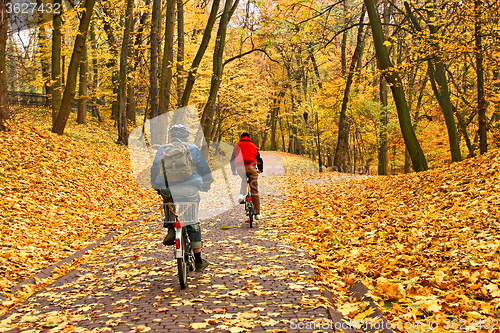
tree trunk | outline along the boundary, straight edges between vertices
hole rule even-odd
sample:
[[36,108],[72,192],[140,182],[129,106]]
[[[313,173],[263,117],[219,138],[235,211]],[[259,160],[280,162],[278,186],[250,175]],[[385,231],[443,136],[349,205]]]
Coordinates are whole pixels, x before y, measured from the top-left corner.
[[10,111],[7,98],[7,79],[6,56],[7,34],[9,19],[8,15],[6,11],[6,4],[7,0],[0,0],[0,131],[5,130],[5,121],[10,118]]
[[[444,65],[442,59],[437,54],[427,61],[430,69],[430,77],[431,81],[435,80],[439,86],[433,85],[433,89],[444,116],[447,128],[452,159],[453,162],[461,161],[461,154],[457,128],[454,117],[454,108],[451,101]],[[415,29],[420,32],[422,29],[416,18],[411,11],[409,4],[405,1],[404,5]],[[431,35],[436,35],[438,31],[435,25],[431,22],[435,21],[434,11],[427,9],[429,20],[428,24]],[[435,49],[437,53],[441,52],[439,44],[430,42]]]
[[132,27],[133,17],[133,10],[134,0],[127,0],[126,14],[125,19],[125,27],[122,44],[120,59],[119,84],[118,89],[118,111],[116,119],[117,121],[118,137],[117,142],[126,145],[128,144],[128,135],[126,111],[127,91],[127,85],[128,59],[130,39],[130,35]]
[[364,27],[362,23],[365,15],[364,5],[362,11],[360,18],[360,24],[358,29],[356,47],[351,60],[349,71],[347,74],[346,84],[341,109],[339,120],[339,128],[337,145],[334,160],[334,165],[337,169],[342,171],[346,169],[349,162],[348,158],[349,142],[349,123],[347,117],[347,110],[351,85],[353,80],[355,69],[358,59],[362,55],[363,33],[363,29]]
[[71,106],[75,95],[76,81],[83,48],[85,44],[87,32],[92,14],[93,8],[96,0],[85,0],[84,10],[80,22],[79,31],[76,38],[72,56],[68,70],[67,83],[63,96],[61,104],[61,108],[57,116],[57,118],[52,130],[56,134],[62,135],[71,111]]
[[97,117],[99,122],[102,122],[102,118],[101,118],[97,104],[97,95],[98,91],[99,73],[98,69],[99,69],[97,57],[97,42],[95,34],[95,26],[94,22],[92,22],[90,30],[91,45],[93,57],[92,59],[93,75],[91,90],[92,100],[92,116]]
[[88,78],[87,80],[88,67],[87,46],[84,44],[82,51],[82,55],[80,65],[80,77],[79,96],[78,105],[77,124],[86,124],[87,112],[88,88]]
[[214,0],[213,2],[211,11],[203,34],[202,41],[199,47],[189,71],[188,76],[181,100],[179,107],[183,107],[188,105],[190,96],[196,77],[196,73],[205,52],[209,44],[213,27],[216,21],[220,0]]
[[278,120],[280,127],[280,131],[282,139],[282,151],[285,152],[286,152],[285,138],[282,126],[282,123],[281,118],[278,118]]
[[128,83],[127,94],[126,118],[130,121],[135,125],[136,125],[136,107],[135,91],[134,87],[132,83]]
[[[347,30],[342,33],[341,47],[341,77],[345,77],[347,69],[347,58],[346,54],[347,42],[347,38],[348,30]],[[347,14],[347,1],[343,1],[344,19],[344,27],[346,27],[348,23]]]
[[165,29],[165,41],[162,66],[159,95],[159,115],[168,112],[170,108],[170,99],[172,80],[173,52],[174,54],[173,45],[174,30],[175,22],[174,17],[175,9],[175,4],[176,0],[167,0],[166,24]]
[[481,18],[483,7],[480,0],[475,0],[475,23],[474,27],[475,37],[476,71],[477,77],[477,103],[479,127],[478,134],[479,132],[479,142],[480,154],[483,154],[487,152],[487,138],[486,115],[486,104],[484,86],[484,73],[483,60],[482,37],[482,31],[481,33],[482,25]]
[[[177,36],[178,40],[177,57],[177,105],[180,106],[184,88],[184,61],[185,43],[184,20],[184,15],[183,0],[177,0]],[[177,120],[179,123],[183,122],[182,118]]]
[[426,159],[413,129],[408,106],[401,80],[398,73],[392,69],[394,69],[390,59],[384,42],[385,40],[378,11],[373,0],[364,0],[369,17],[372,34],[376,52],[377,61],[380,69],[383,73],[391,89],[396,105],[401,130],[405,143],[408,148],[412,161],[413,167],[415,171],[423,171],[428,169]]
[[152,17],[151,38],[151,57],[150,64],[151,62],[150,83],[150,94],[151,104],[150,119],[154,118],[158,116],[158,59],[159,37],[159,32],[160,8],[160,0],[153,0]]
[[[46,99],[45,106],[50,108],[52,104],[51,102],[52,93],[51,76],[50,66],[48,62],[49,55],[48,54],[48,44],[46,31],[44,26],[40,25],[38,28],[38,43],[40,54],[41,68],[42,72],[42,76],[44,84],[44,91]],[[37,0],[37,9],[43,4],[42,0]]]
[[[382,106],[382,110],[380,116],[379,150],[378,153],[378,175],[388,175],[389,173],[388,137],[387,131],[388,121],[388,86],[384,76],[380,76],[380,102]],[[386,0],[384,2],[384,11],[383,15],[384,27],[384,33],[387,34],[388,29],[387,25],[390,21],[391,10],[390,9],[390,2]]]
[[270,128],[271,114],[273,111],[273,109],[271,109],[267,115],[266,120],[266,124],[264,133],[263,138],[261,141],[260,150],[264,150],[265,142],[266,144],[269,128]]
[[382,106],[382,110],[380,116],[380,126],[379,141],[378,164],[378,175],[389,175],[389,163],[388,146],[388,142],[387,127],[389,122],[388,117],[388,89],[387,82],[382,75],[380,78],[380,102]]
[[[51,74],[52,84],[52,124],[54,125],[59,111],[61,107],[61,83],[62,79],[61,66],[61,48],[62,42],[61,27],[62,21],[61,14],[54,14],[53,17],[52,48],[52,70]],[[62,0],[54,0],[54,6],[58,5],[62,7]]]
[[111,72],[111,83],[113,88],[112,105],[111,119],[114,119],[116,122],[116,118],[118,107],[117,103],[118,85],[118,72],[116,64],[118,57],[118,44],[111,28],[110,22],[114,19],[110,15],[108,8],[109,4],[109,0],[105,2],[101,2],[101,7],[105,15],[103,27],[107,35],[108,42],[112,55],[109,60],[107,66]]
[[209,136],[211,132],[213,114],[214,110],[214,106],[218,91],[221,83],[223,71],[223,55],[225,44],[227,27],[232,15],[237,7],[239,0],[235,0],[234,5],[231,0],[226,0],[224,11],[220,19],[213,59],[213,72],[208,100],[205,106],[201,119],[201,125],[208,145],[211,139]]
[[271,151],[275,151],[277,150],[276,141],[276,135],[277,123],[278,115],[281,103],[282,100],[285,95],[285,91],[283,90],[284,91],[280,91],[277,97],[274,101],[273,109],[272,110],[270,122],[271,128],[271,144],[270,149]]

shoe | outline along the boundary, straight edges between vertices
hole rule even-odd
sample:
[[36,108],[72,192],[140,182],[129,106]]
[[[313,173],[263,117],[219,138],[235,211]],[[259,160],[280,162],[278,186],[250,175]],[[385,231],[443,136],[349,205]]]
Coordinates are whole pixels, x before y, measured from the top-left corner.
[[203,259],[202,258],[202,263],[195,263],[195,271],[198,272],[203,272],[209,264],[209,262]]
[[262,218],[261,214],[256,214],[255,216],[255,220],[261,220]]
[[238,202],[239,204],[243,204],[245,201],[245,196],[242,194],[240,194],[238,198]]
[[171,227],[168,231],[168,233],[165,237],[163,241],[163,245],[174,245],[175,241],[175,230],[172,228]]

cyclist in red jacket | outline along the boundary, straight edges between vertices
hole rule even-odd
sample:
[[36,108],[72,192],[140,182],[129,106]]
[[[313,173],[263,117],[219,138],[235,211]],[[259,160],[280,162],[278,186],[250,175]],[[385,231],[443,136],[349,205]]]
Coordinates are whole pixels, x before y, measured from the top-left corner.
[[240,194],[238,199],[239,203],[243,203],[246,194],[247,186],[247,174],[249,174],[252,199],[256,211],[255,220],[261,220],[260,207],[260,201],[258,187],[258,173],[263,173],[263,161],[256,145],[251,142],[250,135],[246,132],[241,134],[239,143],[234,148],[230,162],[232,171],[234,175],[238,174],[241,178],[241,183]]

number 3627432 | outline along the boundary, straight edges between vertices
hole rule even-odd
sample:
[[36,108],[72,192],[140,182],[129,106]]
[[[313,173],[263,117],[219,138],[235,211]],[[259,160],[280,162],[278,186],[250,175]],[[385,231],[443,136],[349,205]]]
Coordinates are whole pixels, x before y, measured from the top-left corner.
[[36,2],[25,2],[21,3],[6,3],[6,12],[9,14],[26,14],[33,15],[38,13],[43,14],[61,14],[61,4],[57,3],[54,4],[50,3],[42,3],[38,6]]

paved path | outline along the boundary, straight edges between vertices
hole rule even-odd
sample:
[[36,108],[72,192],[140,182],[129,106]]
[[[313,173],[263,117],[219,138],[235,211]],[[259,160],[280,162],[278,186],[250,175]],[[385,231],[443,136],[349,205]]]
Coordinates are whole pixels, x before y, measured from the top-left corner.
[[[320,288],[311,282],[314,270],[306,253],[270,239],[279,230],[267,229],[265,220],[258,222],[256,228],[250,229],[244,221],[244,208],[237,204],[233,208],[213,218],[202,221],[202,230],[204,242],[204,256],[212,263],[204,273],[192,273],[189,277],[189,287],[180,291],[172,248],[165,247],[160,243],[165,232],[159,221],[152,222],[141,228],[116,245],[109,248],[100,256],[94,258],[30,298],[20,306],[0,318],[0,332],[40,331],[61,332],[107,331],[120,332],[185,332],[189,331],[212,332],[286,332],[294,332],[294,324],[297,319],[307,322],[328,320],[329,316],[327,299],[322,295]],[[268,194],[264,201],[277,199],[282,195],[275,178],[272,183],[264,184]],[[282,173],[277,155],[267,156],[268,169],[278,174]],[[222,225],[229,227],[221,229]]]

